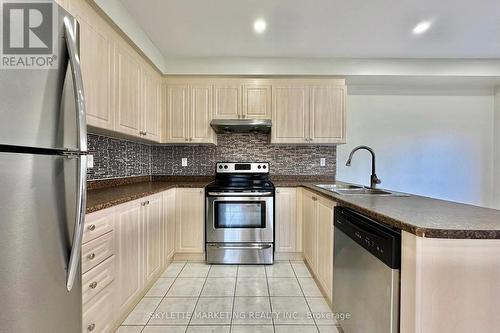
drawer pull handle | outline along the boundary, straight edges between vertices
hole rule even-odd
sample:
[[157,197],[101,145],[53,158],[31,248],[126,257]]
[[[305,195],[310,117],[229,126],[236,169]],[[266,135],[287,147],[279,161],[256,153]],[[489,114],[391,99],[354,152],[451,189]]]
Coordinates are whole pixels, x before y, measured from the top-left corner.
[[87,326],[87,331],[91,332],[92,331],[95,329],[95,325],[94,323]]
[[95,281],[91,283],[90,283],[89,287],[92,289],[95,289],[97,287],[98,283]]
[[88,229],[88,230],[93,231],[96,229],[96,226],[93,224],[89,226]]
[[88,259],[93,260],[95,257],[96,256],[95,253],[92,253],[88,255]]

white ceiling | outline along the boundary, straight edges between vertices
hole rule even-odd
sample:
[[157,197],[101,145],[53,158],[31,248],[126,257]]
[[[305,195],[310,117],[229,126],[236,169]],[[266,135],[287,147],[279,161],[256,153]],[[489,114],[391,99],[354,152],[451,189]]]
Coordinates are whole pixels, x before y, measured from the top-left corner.
[[[352,58],[500,58],[500,0],[325,0],[120,0],[129,12],[163,54],[167,58],[202,57],[305,57]],[[411,29],[421,20],[432,20],[433,24],[428,32],[419,36],[412,35]],[[267,20],[267,31],[262,35],[257,35],[253,30],[253,21],[258,18]]]

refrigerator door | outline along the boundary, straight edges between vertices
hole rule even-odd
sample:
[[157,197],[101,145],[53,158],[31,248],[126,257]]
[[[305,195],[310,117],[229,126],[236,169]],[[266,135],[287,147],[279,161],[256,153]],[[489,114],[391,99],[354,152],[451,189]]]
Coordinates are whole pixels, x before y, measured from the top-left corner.
[[86,131],[84,98],[79,59],[79,50],[78,25],[76,20],[59,6],[58,13],[58,39],[57,69],[0,69],[0,145],[16,146],[86,152]]
[[[71,156],[13,153],[0,153],[0,250],[0,299],[5,303],[0,312],[0,331],[21,333],[42,332],[66,333],[81,332],[81,277],[79,260],[83,227],[79,206],[85,203],[85,192],[79,197],[85,187],[81,182],[81,172],[85,170],[86,156]],[[77,258],[74,272],[71,274],[70,264],[72,256]]]

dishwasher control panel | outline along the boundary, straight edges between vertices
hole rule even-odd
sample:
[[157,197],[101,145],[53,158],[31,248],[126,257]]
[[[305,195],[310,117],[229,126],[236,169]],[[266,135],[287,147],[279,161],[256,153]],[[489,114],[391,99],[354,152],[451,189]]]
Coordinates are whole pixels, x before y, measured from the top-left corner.
[[401,231],[391,228],[352,210],[344,207],[335,207],[335,227],[337,228],[390,267],[396,269],[400,269],[401,253]]

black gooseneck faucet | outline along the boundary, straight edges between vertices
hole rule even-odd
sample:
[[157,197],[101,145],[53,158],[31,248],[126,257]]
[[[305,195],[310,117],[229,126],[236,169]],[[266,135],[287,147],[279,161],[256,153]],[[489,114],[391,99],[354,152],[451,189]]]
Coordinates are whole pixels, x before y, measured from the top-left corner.
[[372,173],[370,179],[370,187],[372,188],[376,188],[376,185],[381,183],[381,180],[377,177],[376,172],[376,160],[374,151],[370,147],[362,145],[357,147],[352,150],[346,163],[346,166],[350,166],[352,158],[355,152],[362,149],[370,152],[372,157]]

